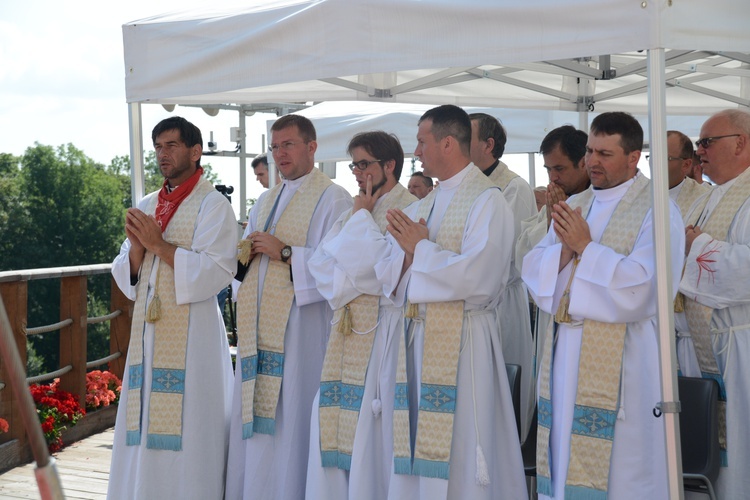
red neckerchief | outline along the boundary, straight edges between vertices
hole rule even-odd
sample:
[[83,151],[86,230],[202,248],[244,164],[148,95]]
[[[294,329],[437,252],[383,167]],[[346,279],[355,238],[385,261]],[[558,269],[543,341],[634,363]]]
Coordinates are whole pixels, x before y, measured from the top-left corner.
[[155,212],[155,218],[164,233],[169,222],[179,206],[192,191],[203,173],[203,168],[199,166],[194,174],[170,193],[167,190],[168,182],[167,178],[158,194],[158,201]]

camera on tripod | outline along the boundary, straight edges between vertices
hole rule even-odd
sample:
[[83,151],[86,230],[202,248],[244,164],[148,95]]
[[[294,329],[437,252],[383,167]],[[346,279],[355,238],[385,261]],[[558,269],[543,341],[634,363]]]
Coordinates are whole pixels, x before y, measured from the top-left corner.
[[218,191],[231,203],[231,196],[229,196],[233,193],[234,189],[233,186],[221,185],[216,185],[215,188]]

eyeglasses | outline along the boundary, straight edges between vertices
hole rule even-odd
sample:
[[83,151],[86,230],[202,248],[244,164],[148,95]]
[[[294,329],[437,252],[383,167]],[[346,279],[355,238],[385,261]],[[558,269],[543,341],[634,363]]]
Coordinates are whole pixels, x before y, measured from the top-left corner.
[[731,135],[726,135],[711,137],[704,138],[700,139],[695,142],[696,147],[702,147],[705,149],[709,148],[713,141],[723,138],[733,137],[737,137],[742,134],[729,134]]
[[292,150],[299,143],[297,142],[287,141],[280,144],[273,144],[268,147],[269,151],[273,153],[278,153],[279,150],[288,151]]
[[354,172],[355,168],[360,171],[362,171],[366,170],[369,166],[369,165],[373,163],[378,163],[382,161],[380,160],[362,160],[358,162],[349,163],[349,167],[352,172]]

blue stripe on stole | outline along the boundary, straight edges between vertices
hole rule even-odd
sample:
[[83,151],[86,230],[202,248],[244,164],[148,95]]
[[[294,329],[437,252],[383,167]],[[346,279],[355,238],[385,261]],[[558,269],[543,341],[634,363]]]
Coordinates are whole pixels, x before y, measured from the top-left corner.
[[[454,413],[456,402],[456,387],[443,385],[431,384],[422,384],[420,392],[420,398],[419,409],[425,411],[445,413]],[[439,476],[429,476],[432,477],[441,477]]]
[[607,410],[579,405],[575,405],[574,409],[572,433],[574,434],[592,437],[612,441],[614,437],[614,431],[617,415],[617,411]]
[[130,365],[128,373],[128,389],[139,389],[142,387],[143,375],[143,367],[141,363],[136,365]]
[[321,451],[321,461],[322,467],[338,467],[338,451]]
[[340,469],[349,471],[351,468],[351,464],[352,456],[341,452],[338,455],[338,468]]
[[360,410],[364,393],[364,387],[351,384],[342,384],[342,393],[341,408],[345,410],[354,411],[358,411]]
[[141,435],[141,430],[136,430],[134,431],[126,431],[126,446],[135,446],[140,445]]
[[719,401],[727,401],[726,390],[723,378],[720,374],[717,374],[705,372],[701,372],[702,378],[713,379],[717,381],[719,388]]
[[449,469],[450,467],[448,462],[434,461],[415,458],[413,468],[413,474],[425,477],[430,477],[444,479],[449,479]]
[[253,421],[253,431],[260,434],[275,435],[275,420],[270,418],[260,417],[256,415]]
[[408,388],[407,383],[397,383],[395,389],[395,393],[394,410],[409,410],[408,399]]
[[720,450],[720,462],[721,460],[720,466],[723,467],[728,467],[728,451],[726,450]]
[[541,495],[552,496],[551,478],[546,477],[537,475],[537,493]]
[[253,434],[253,422],[251,421],[252,422],[243,423],[242,426],[242,436],[243,440],[251,438]]
[[397,474],[408,475],[412,475],[411,464],[411,459],[406,457],[394,457],[394,472]]
[[168,393],[183,394],[185,387],[185,370],[181,369],[153,368],[153,374],[151,392]]
[[182,447],[182,437],[179,435],[167,435],[147,434],[147,448],[150,449],[181,451]]
[[337,380],[335,381],[321,381],[320,387],[319,406],[322,407],[339,406],[341,403],[342,391],[341,382]]
[[258,364],[257,373],[261,375],[280,377],[282,377],[283,373],[284,353],[277,353],[270,351],[258,350]]
[[242,358],[240,364],[241,368],[242,382],[255,379],[257,374],[258,362],[257,355],[253,355],[248,357]]
[[565,488],[564,498],[567,500],[607,500],[607,492],[591,488],[576,486],[566,485]]
[[550,400],[540,396],[538,402],[538,425],[551,430],[552,420],[552,405]]

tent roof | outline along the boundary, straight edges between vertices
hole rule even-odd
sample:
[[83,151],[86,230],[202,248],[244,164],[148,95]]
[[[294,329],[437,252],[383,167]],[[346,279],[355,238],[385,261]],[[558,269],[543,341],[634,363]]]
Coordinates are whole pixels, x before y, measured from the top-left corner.
[[733,105],[750,105],[748,82],[750,59],[750,13],[745,0],[716,0],[708,16],[702,0],[530,0],[521,4],[507,0],[356,0],[271,1],[231,12],[197,11],[157,16],[123,25],[127,102],[201,104],[372,100],[386,102],[580,111],[624,110],[645,114],[647,110],[646,48],[670,48],[666,55],[667,108],[669,114],[707,114]]

